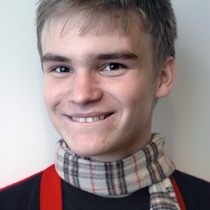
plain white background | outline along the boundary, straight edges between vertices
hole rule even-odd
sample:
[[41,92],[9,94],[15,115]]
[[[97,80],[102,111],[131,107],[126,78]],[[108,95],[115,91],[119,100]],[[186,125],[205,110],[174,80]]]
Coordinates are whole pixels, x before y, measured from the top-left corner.
[[[35,21],[35,16],[36,0],[22,0],[21,3],[16,0],[2,0],[0,10],[0,82],[0,187],[5,186],[39,171],[45,168],[54,162],[54,156],[55,144],[60,137],[53,128],[47,116],[43,100],[43,77],[36,46]],[[154,115],[153,131],[162,133],[166,138],[166,149],[168,154],[180,170],[190,173],[210,181],[210,94],[210,26],[209,22],[210,18],[210,2],[207,0],[195,1],[197,0],[172,0],[177,16],[179,35],[176,47],[177,51],[177,79],[173,90],[170,96],[158,102]]]

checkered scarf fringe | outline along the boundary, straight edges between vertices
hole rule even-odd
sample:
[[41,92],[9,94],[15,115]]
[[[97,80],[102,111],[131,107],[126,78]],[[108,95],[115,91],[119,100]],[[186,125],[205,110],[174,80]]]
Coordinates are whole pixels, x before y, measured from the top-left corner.
[[81,157],[73,153],[67,146],[64,140],[60,140],[57,144],[57,148],[56,168],[57,172],[61,178],[70,184],[85,191],[91,192],[100,196],[121,196],[130,194],[145,187],[149,187],[150,197],[150,209],[153,210],[167,209],[174,210],[179,210],[180,208],[177,201],[176,195],[169,177],[175,169],[174,165],[165,154],[163,149],[164,139],[160,134],[155,134],[152,138],[151,143],[133,155],[120,161],[112,162],[100,162]]

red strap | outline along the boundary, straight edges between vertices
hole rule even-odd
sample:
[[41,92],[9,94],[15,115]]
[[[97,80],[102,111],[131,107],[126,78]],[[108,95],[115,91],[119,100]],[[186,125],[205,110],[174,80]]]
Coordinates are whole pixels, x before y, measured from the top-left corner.
[[40,210],[62,210],[62,195],[61,184],[61,180],[56,171],[55,172],[55,167],[56,166],[52,165],[44,171],[42,177],[41,181],[40,194]]
[[185,204],[180,191],[175,179],[173,178],[175,177],[171,176],[171,181],[175,191],[177,199],[178,199],[179,207],[180,205],[181,210],[186,210]]

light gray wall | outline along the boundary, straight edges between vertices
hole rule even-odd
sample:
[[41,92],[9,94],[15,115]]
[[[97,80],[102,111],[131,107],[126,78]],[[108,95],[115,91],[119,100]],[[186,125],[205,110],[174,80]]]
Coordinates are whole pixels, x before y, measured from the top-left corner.
[[155,112],[154,130],[163,133],[167,140],[166,146],[168,153],[179,169],[206,179],[210,181],[210,166],[209,162],[210,158],[210,22],[210,1],[206,0],[197,1],[195,0],[172,0],[174,5],[177,17],[179,34],[177,45],[177,57],[176,61],[177,67],[177,76],[174,88],[170,96],[159,103]]
[[[59,137],[51,125],[46,114],[43,99],[43,84],[42,73],[36,46],[35,28],[34,25],[36,0],[22,0],[21,3],[17,0],[3,1],[0,8],[0,25],[1,29],[0,36],[0,128],[0,187],[4,186],[30,175],[44,168],[53,163],[54,159],[54,146]],[[210,155],[210,112],[209,108],[210,100],[210,26],[209,22],[210,18],[210,2],[206,0],[197,1],[193,0],[175,0],[173,1],[178,21],[179,35],[179,39],[177,43],[177,78],[175,86],[170,96],[158,102],[154,115],[153,132],[160,132],[166,136],[166,148],[168,153],[179,169],[210,181],[210,169],[209,165]]]

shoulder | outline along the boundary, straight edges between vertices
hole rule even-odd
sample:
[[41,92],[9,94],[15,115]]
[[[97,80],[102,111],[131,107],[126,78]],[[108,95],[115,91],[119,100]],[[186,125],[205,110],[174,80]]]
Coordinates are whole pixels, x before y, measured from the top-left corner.
[[188,208],[192,209],[192,205],[194,209],[200,209],[205,210],[210,209],[210,183],[206,181],[180,171],[176,170],[173,175],[174,179],[175,179],[183,198],[187,208],[188,210]]
[[39,198],[40,186],[42,175],[45,170],[44,170],[27,178],[9,186],[2,189],[0,189],[0,209],[4,209],[11,210],[16,209],[20,210],[31,209],[29,210],[39,209]]
[[191,175],[185,173],[177,170],[176,169],[173,175],[176,180],[179,185],[180,183],[180,186],[183,186],[195,189],[195,186],[198,190],[199,188],[201,191],[202,193],[202,191],[210,193],[210,182],[208,182],[206,181]]

